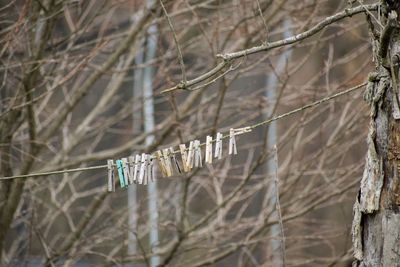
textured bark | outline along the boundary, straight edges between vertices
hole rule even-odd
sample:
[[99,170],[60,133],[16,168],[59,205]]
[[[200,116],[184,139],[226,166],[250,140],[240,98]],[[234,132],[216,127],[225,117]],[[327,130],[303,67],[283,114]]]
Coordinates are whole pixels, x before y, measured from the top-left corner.
[[398,22],[396,6],[391,5],[391,0],[383,4],[383,14],[381,23],[386,26],[382,31],[380,39],[373,42],[380,47],[375,47],[374,51],[378,51],[375,56],[377,64],[376,72],[370,75],[365,97],[371,108],[369,133],[368,138],[368,149],[365,168],[358,197],[354,206],[353,233],[353,242],[355,262],[353,266],[400,266],[400,185],[398,176],[400,165],[400,121],[398,117],[398,88],[400,88],[398,70],[399,58],[397,54],[400,50],[400,38],[398,27]]

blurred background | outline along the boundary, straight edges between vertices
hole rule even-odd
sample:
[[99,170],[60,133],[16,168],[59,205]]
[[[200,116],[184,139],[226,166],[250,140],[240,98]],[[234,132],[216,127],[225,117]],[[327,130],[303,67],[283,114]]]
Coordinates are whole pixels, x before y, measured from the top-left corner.
[[[165,0],[161,1],[117,0],[0,0],[1,79],[0,100],[0,177],[102,165],[109,159],[114,160],[131,155],[152,152],[198,139],[204,143],[206,135],[225,134],[232,128],[249,126],[363,83],[374,66],[366,16],[362,13],[336,21],[309,37],[294,43],[227,61],[217,56],[281,40],[308,30],[331,15],[359,5],[345,0]],[[352,207],[363,170],[369,112],[360,89],[255,129],[251,132],[237,137],[238,155],[228,156],[228,142],[224,141],[223,158],[186,173],[163,178],[157,170],[157,180],[146,185],[132,185],[124,189],[116,187],[116,192],[107,192],[107,168],[39,177],[4,180],[0,181],[0,236],[1,266],[346,266],[352,262],[351,236]],[[182,90],[175,87],[183,80],[192,85]],[[207,77],[201,77],[217,66],[218,71]]]

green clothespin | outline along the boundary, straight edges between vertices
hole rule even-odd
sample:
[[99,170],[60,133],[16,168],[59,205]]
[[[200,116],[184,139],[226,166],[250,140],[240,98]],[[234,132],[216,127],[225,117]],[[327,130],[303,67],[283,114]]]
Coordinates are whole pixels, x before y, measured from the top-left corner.
[[120,184],[121,188],[124,188],[125,186],[125,180],[123,172],[123,168],[121,160],[116,160],[116,163],[119,176]]

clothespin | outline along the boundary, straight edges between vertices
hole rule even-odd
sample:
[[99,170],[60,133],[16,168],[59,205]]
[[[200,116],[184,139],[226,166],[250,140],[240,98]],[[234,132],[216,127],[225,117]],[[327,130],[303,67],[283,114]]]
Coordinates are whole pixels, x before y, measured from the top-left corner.
[[145,153],[142,153],[141,160],[140,169],[139,173],[138,182],[139,184],[143,184],[146,170],[146,160],[147,158]]
[[146,159],[144,165],[145,163],[145,173],[143,183],[145,185],[147,185],[149,180],[151,179],[151,173],[150,164],[151,156],[147,154],[145,156]]
[[125,185],[128,186],[129,184],[130,179],[131,181],[129,170],[128,159],[126,158],[122,158],[121,160],[123,169]]
[[160,170],[163,177],[164,177],[168,176],[165,164],[165,161],[162,153],[160,150],[155,152],[156,157],[159,163]]
[[107,160],[108,170],[108,190],[109,192],[113,192],[115,191],[114,174],[114,167],[113,160]]
[[123,168],[121,160],[116,160],[116,162],[119,178],[120,182],[120,186],[121,188],[125,187],[125,184],[123,172]]
[[169,149],[163,149],[162,151],[164,162],[165,171],[167,176],[168,177],[172,176],[172,166],[171,161],[169,155]]
[[206,139],[206,143],[205,158],[205,162],[211,164],[212,164],[212,138],[211,136],[207,136]]
[[148,171],[149,175],[151,181],[154,182],[155,180],[154,164],[153,157],[150,156],[149,159],[149,167]]
[[230,129],[229,144],[229,155],[233,154],[237,154],[237,150],[235,137],[235,133],[233,128]]
[[188,153],[187,160],[187,165],[190,169],[190,171],[193,167],[194,163],[194,143],[195,142],[191,141],[190,140]]
[[223,135],[222,134],[218,132],[216,137],[215,154],[215,158],[221,159],[222,157],[222,139]]
[[238,135],[250,132],[252,131],[252,128],[250,127],[242,127],[244,128],[239,128],[233,129],[236,136],[237,135]]
[[181,174],[182,173],[181,168],[177,159],[176,158],[175,153],[172,147],[169,148],[170,156],[170,157],[173,163],[171,164],[173,164],[175,169],[177,173]]
[[144,154],[144,159],[145,157],[144,163],[141,164],[144,165],[144,173],[141,184],[146,185],[147,183],[147,156],[148,155]]
[[195,167],[202,167],[202,155],[201,151],[200,142],[199,140],[195,140],[194,143],[194,161]]
[[237,154],[237,148],[236,144],[235,135],[239,135],[245,133],[251,132],[252,128],[250,127],[245,127],[243,128],[239,128],[235,129],[231,128],[230,130],[229,147],[229,155],[233,154]]
[[186,150],[186,145],[184,144],[180,144],[179,146],[181,154],[181,156],[183,167],[183,171],[185,172],[189,172],[190,170],[189,166],[187,165],[188,161],[188,158]]
[[134,166],[133,177],[134,183],[137,183],[138,179],[139,166],[141,158],[140,155],[136,155],[135,158]]
[[132,184],[135,182],[135,168],[134,170],[135,166],[135,158],[134,156],[130,156],[128,157],[129,171],[129,183]]

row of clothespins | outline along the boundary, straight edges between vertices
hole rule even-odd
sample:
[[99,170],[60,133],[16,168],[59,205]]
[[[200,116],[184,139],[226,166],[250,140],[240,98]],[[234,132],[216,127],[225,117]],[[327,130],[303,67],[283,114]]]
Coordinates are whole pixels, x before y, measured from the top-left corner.
[[[222,158],[223,141],[224,135],[218,132],[214,141],[211,136],[207,136],[205,144],[201,144],[199,140],[190,141],[188,148],[185,144],[179,144],[179,150],[175,152],[172,147],[156,151],[153,155],[143,153],[140,155],[130,156],[126,158],[122,158],[115,161],[111,160],[107,160],[108,172],[108,186],[107,190],[111,192],[115,191],[115,179],[114,181],[115,166],[119,178],[119,182],[121,189],[132,184],[141,184],[145,185],[155,180],[154,162],[158,162],[160,171],[163,177],[169,177],[173,175],[174,171],[178,174],[191,171],[195,167],[202,167],[203,164],[201,147],[205,145],[205,163],[212,164],[213,154],[213,147],[212,143],[215,143],[214,157],[218,159]],[[230,129],[229,136],[229,144],[228,155],[237,154],[237,149],[235,136],[241,134],[246,133],[251,131],[251,127],[243,127],[245,128]],[[181,154],[182,168],[177,158],[176,154]]]

